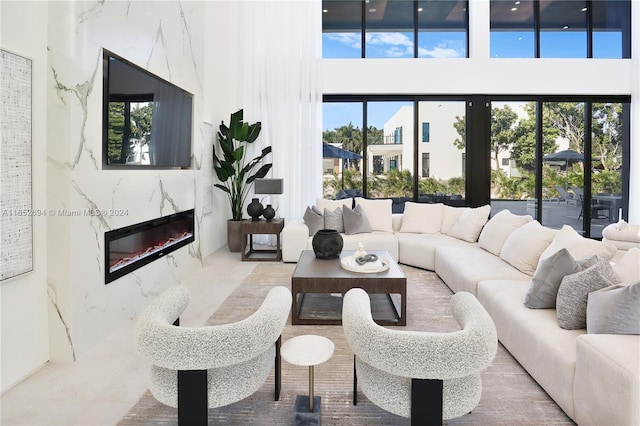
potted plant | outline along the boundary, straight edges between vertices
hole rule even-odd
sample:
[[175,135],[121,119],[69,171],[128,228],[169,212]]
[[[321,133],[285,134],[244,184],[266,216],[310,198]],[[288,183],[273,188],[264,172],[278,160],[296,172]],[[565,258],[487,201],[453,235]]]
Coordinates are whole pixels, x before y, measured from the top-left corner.
[[226,193],[230,202],[231,218],[227,223],[227,239],[230,251],[237,252],[241,251],[242,237],[240,233],[240,224],[242,220],[244,203],[251,187],[255,179],[264,177],[272,167],[271,163],[264,164],[254,173],[253,171],[272,150],[270,146],[263,149],[259,155],[249,161],[244,158],[248,145],[256,141],[261,130],[261,122],[250,124],[243,121],[243,108],[231,115],[228,128],[222,120],[217,135],[220,150],[217,154],[214,146],[213,166],[218,179],[221,183],[213,185]]

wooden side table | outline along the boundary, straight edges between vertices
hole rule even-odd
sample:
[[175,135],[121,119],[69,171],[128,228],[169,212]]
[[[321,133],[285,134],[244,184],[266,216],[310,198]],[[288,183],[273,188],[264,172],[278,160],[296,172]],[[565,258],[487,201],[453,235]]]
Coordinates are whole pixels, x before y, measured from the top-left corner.
[[[277,218],[268,223],[266,220],[252,221],[243,221],[241,225],[242,243],[242,261],[282,261],[282,256],[280,234],[284,226],[284,218]],[[275,249],[254,249],[252,235],[259,234],[276,235],[277,244]],[[247,239],[250,243],[247,251]],[[262,255],[267,254],[267,256]]]

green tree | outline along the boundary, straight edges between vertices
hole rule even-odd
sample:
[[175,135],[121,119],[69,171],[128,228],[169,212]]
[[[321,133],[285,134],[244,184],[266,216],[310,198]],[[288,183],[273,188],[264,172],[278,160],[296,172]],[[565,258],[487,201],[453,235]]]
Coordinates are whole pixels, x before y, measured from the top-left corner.
[[108,157],[111,162],[124,162],[126,155],[122,158],[123,150],[123,142],[125,130],[125,117],[124,110],[125,106],[124,102],[109,102],[109,108],[108,112],[109,116],[108,121],[108,130],[107,134],[108,142]]
[[[534,171],[536,162],[536,102],[529,102],[523,107],[528,116],[520,120],[517,124],[513,131],[513,145],[511,151],[511,159],[515,161],[516,165],[519,170]],[[543,154],[554,153],[557,149],[556,140],[559,134],[558,129],[554,127],[551,118],[551,112],[546,109],[543,112]]]
[[140,140],[143,145],[149,142],[149,138],[151,134],[152,124],[152,114],[153,110],[152,103],[148,103],[147,105],[140,107],[131,110],[131,137]]

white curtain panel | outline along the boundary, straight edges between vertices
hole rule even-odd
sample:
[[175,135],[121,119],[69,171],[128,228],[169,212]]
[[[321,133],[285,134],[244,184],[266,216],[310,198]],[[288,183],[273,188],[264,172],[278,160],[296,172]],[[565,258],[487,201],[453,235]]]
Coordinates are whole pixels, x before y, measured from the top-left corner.
[[242,1],[241,59],[241,76],[239,84],[245,120],[249,122],[262,121],[262,132],[251,153],[257,155],[263,147],[271,145],[273,168],[267,177],[284,178],[284,194],[263,199],[263,205],[272,202],[279,207],[277,215],[288,220],[301,218],[307,205],[312,204],[322,193],[322,82],[321,78],[322,40],[321,0],[268,0],[268,1]]

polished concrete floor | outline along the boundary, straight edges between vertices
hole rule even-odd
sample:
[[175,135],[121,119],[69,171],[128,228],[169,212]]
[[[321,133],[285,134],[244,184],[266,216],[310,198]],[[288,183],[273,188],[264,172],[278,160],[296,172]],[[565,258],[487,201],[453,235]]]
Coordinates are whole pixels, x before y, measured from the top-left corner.
[[[135,354],[133,343],[133,322],[117,331],[73,364],[47,364],[29,377],[3,394],[0,401],[0,424],[4,426],[17,425],[114,425],[124,416],[148,388],[148,364]],[[231,253],[224,247],[205,259],[205,267],[183,283],[190,291],[191,303],[181,318],[182,325],[202,325],[211,315],[256,266],[257,262],[240,262],[240,253]]]

